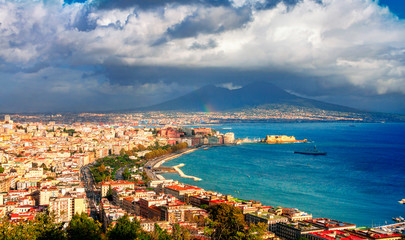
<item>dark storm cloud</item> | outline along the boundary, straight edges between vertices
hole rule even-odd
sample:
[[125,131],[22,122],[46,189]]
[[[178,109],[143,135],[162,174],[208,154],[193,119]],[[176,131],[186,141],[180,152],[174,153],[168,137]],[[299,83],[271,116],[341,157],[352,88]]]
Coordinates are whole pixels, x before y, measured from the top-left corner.
[[92,11],[91,7],[87,5],[83,5],[83,9],[82,7],[76,17],[72,23],[72,27],[77,29],[80,31],[85,31],[85,32],[94,30],[97,26],[95,20],[90,20],[89,18],[89,14],[93,12]]
[[276,6],[281,2],[287,5],[288,6],[293,6],[303,0],[267,0],[263,2],[257,2],[253,5],[258,9],[265,9],[272,8]]
[[208,42],[205,43],[195,42],[190,46],[190,49],[197,50],[204,50],[214,48],[218,46],[217,42],[215,40],[211,39],[209,39]]
[[197,35],[201,33],[219,33],[221,32],[239,28],[241,27],[251,20],[252,14],[249,8],[241,8],[237,9],[233,8],[209,8],[207,9],[201,9],[194,14],[186,18],[180,23],[175,25],[168,29],[167,33],[170,37],[175,38],[179,38],[192,37]]
[[92,5],[100,9],[114,9],[116,8],[123,9],[131,7],[138,7],[142,9],[148,9],[166,5],[171,3],[176,4],[186,5],[195,4],[200,4],[214,6],[230,6],[230,2],[226,0],[131,0],[99,0],[92,2]]

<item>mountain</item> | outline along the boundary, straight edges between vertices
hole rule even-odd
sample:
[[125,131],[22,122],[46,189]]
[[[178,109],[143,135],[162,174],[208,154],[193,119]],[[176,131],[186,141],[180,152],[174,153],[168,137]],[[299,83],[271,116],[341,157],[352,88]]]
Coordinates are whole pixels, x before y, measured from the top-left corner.
[[150,111],[191,111],[200,112],[208,110],[212,111],[224,111],[248,108],[257,107],[272,104],[311,108],[315,108],[332,111],[353,112],[358,112],[358,110],[351,108],[300,97],[289,93],[282,89],[268,82],[256,82],[247,85],[239,89],[231,90],[211,85],[206,86],[180,97],[155,105],[139,109],[137,110]]

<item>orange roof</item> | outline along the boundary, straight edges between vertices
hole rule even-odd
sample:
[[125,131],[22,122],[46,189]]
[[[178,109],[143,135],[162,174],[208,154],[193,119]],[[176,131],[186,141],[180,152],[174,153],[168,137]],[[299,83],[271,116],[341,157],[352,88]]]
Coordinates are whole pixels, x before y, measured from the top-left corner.
[[186,190],[201,190],[201,188],[190,186],[185,187],[177,185],[172,185],[174,186],[169,186],[165,187],[167,188],[179,191]]

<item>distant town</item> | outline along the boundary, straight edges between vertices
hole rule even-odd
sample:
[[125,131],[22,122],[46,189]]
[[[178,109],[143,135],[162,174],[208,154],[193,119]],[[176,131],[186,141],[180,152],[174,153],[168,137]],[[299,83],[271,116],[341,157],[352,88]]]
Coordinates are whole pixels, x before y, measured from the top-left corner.
[[[135,126],[150,126],[173,125],[183,126],[188,125],[211,124],[236,123],[252,123],[275,122],[405,122],[405,116],[396,114],[365,112],[350,112],[330,111],[313,108],[297,107],[285,105],[270,105],[266,107],[252,108],[236,111],[214,112],[192,112],[170,111],[135,112],[87,113],[41,113],[7,114],[16,122],[41,122],[45,124],[51,122],[70,124],[76,123],[129,124]],[[4,118],[5,114],[0,114],[0,118]]]
[[[163,167],[163,163],[184,154],[213,146],[244,143],[242,139],[235,139],[233,132],[221,133],[209,125],[232,119],[248,119],[253,120],[279,118],[287,120],[363,121],[360,115],[336,116],[330,113],[316,114],[293,112],[289,115],[275,111],[261,112],[252,112],[241,114],[197,113],[193,114],[179,113],[159,113],[99,114],[93,113],[71,114],[37,114],[27,115],[13,114],[4,116],[4,121],[0,121],[0,215],[7,221],[14,223],[28,222],[34,220],[37,215],[48,211],[54,215],[56,222],[66,226],[78,214],[85,214],[95,220],[99,221],[104,232],[111,230],[120,218],[127,217],[133,221],[138,221],[144,232],[153,232],[158,228],[169,233],[179,226],[187,230],[192,239],[220,239],[209,230],[210,206],[230,206],[239,212],[247,224],[247,230],[258,224],[265,227],[264,232],[260,234],[260,239],[280,239],[293,240],[305,238],[310,240],[353,239],[351,240],[374,239],[400,240],[404,238],[405,223],[401,222],[373,228],[366,228],[326,217],[313,218],[312,214],[297,209],[277,206],[267,206],[255,200],[244,200],[170,179],[166,179],[160,174],[166,172],[177,172],[182,178],[192,178],[198,182],[198,176],[189,176],[181,170],[181,165],[173,167]],[[267,136],[265,142],[274,143],[281,141],[299,141],[292,137],[281,137]]]

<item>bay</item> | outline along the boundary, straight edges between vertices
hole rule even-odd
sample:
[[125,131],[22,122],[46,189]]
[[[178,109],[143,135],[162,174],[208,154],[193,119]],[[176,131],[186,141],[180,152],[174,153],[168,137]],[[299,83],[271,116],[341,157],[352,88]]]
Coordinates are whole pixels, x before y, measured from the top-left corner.
[[374,226],[392,222],[391,217],[405,216],[405,206],[398,203],[405,195],[405,124],[371,123],[352,124],[346,123],[270,123],[266,124],[236,124],[211,126],[221,132],[234,132],[236,138],[263,138],[267,135],[285,135],[294,136],[298,139],[307,139],[313,141],[320,150],[328,152],[326,156],[317,156],[294,154],[294,150],[310,147],[311,143],[285,144],[263,144],[257,143],[215,147],[205,150],[199,150],[170,161],[163,165],[170,166],[182,163],[186,164],[182,169],[186,174],[202,178],[199,182],[182,178],[175,174],[163,174],[165,178],[179,181],[244,199],[258,200],[267,205],[297,208],[310,213],[315,217],[325,217],[348,222],[361,226]]

